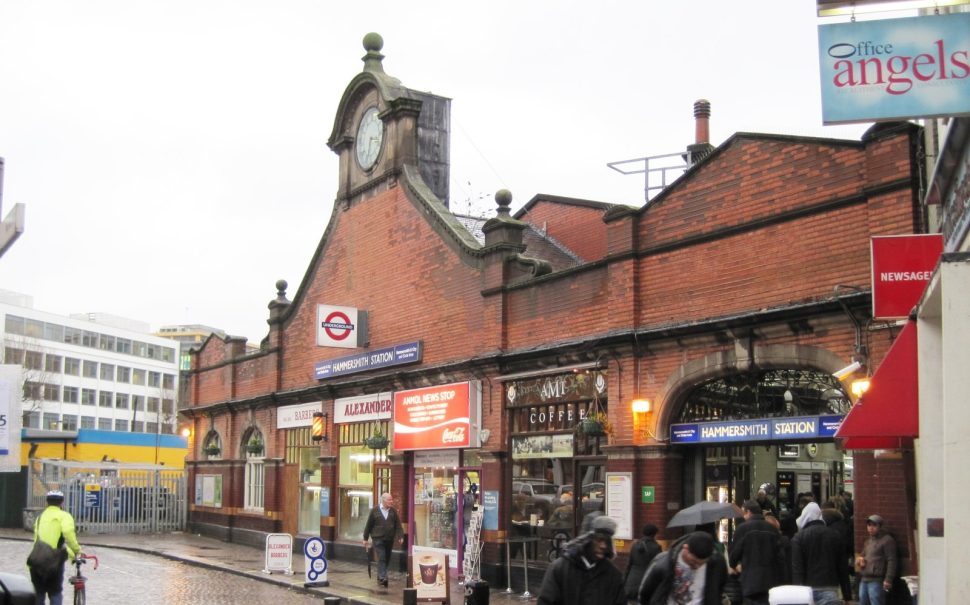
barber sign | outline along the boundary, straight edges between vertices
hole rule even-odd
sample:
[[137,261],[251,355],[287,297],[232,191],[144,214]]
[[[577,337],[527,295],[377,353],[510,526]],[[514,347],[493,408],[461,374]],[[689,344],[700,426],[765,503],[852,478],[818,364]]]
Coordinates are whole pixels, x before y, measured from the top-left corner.
[[367,339],[366,330],[366,312],[360,311],[356,308],[325,305],[319,304],[317,314],[317,345],[325,347],[350,348],[356,348],[366,346]]

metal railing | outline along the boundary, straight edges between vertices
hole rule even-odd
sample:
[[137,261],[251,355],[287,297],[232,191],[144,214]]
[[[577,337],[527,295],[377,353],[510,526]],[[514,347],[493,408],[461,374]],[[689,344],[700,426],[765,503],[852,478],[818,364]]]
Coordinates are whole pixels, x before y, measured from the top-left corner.
[[648,202],[655,195],[664,189],[692,166],[695,160],[691,152],[687,151],[631,159],[606,163],[608,167],[624,175],[639,174],[644,174],[644,201]]
[[64,508],[72,514],[79,532],[92,534],[115,533],[155,533],[185,530],[187,515],[187,476],[186,471],[158,465],[103,462],[80,462],[48,459],[29,460],[27,504],[24,514],[24,529],[32,529],[34,517],[46,507],[46,493],[51,490],[61,490],[65,495]]

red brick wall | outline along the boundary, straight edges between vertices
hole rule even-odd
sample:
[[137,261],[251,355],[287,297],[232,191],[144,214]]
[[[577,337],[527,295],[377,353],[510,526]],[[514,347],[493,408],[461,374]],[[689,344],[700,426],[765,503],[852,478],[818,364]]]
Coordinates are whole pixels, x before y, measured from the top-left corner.
[[603,258],[606,253],[606,226],[603,221],[604,209],[566,203],[558,203],[539,200],[519,219],[533,225],[541,231],[545,230],[548,235],[564,245],[586,261],[593,261]]

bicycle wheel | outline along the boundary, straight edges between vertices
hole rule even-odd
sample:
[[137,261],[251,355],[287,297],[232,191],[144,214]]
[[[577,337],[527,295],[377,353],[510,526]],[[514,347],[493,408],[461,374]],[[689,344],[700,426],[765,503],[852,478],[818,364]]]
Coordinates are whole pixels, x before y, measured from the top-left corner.
[[73,605],[85,605],[86,601],[85,591],[82,589],[80,590],[75,590],[74,594]]

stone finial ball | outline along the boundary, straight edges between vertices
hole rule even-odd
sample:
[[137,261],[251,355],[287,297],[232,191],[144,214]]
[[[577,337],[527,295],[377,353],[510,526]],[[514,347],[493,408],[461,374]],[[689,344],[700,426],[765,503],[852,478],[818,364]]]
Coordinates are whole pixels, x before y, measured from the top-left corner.
[[496,203],[500,206],[506,207],[510,205],[512,201],[512,194],[509,190],[505,189],[501,189],[496,192],[495,197]]
[[374,51],[379,52],[383,47],[384,42],[382,37],[379,33],[371,32],[365,35],[363,39],[363,45],[366,52]]
[[288,284],[286,280],[280,279],[280,280],[276,281],[275,285],[278,291],[283,292],[287,289],[288,285]]

